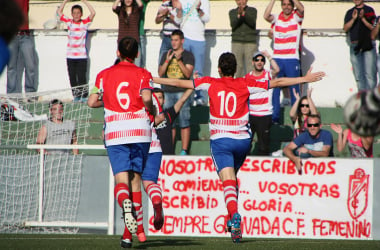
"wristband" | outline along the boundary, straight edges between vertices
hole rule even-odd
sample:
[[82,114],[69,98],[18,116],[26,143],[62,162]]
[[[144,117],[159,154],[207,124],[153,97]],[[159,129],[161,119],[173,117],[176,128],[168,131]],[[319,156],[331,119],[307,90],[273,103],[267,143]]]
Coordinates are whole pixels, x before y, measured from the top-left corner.
[[165,60],[165,63],[169,63],[169,61],[167,60]]

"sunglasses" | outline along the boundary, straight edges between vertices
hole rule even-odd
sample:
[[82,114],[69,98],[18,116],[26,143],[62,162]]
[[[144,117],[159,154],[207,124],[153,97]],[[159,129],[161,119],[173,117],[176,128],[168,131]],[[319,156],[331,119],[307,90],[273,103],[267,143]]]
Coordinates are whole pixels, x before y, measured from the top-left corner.
[[265,59],[259,59],[257,58],[253,61],[258,62],[265,62]]
[[320,125],[320,123],[309,124],[308,122],[307,127],[319,127]]
[[301,109],[302,107],[306,107],[309,108],[309,105],[307,104],[300,104]]

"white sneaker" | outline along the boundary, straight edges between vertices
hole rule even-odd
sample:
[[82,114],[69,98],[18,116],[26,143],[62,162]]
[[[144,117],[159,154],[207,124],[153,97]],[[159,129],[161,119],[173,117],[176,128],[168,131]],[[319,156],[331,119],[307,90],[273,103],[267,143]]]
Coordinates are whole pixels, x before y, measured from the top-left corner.
[[123,214],[125,226],[127,227],[130,233],[132,233],[132,234],[137,232],[137,222],[134,216],[132,211],[133,205],[132,201],[129,199],[125,199],[123,202]]
[[274,152],[273,151],[271,155],[275,157],[282,157],[283,155],[283,150],[281,149],[279,150],[278,150]]

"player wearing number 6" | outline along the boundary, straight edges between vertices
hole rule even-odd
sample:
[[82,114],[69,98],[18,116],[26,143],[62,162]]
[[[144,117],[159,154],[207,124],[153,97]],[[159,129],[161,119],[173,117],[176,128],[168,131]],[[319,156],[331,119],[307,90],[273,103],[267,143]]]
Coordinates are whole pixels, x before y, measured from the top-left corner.
[[98,74],[95,85],[88,100],[88,105],[94,108],[104,106],[104,118],[105,122],[104,133],[104,139],[116,184],[114,191],[115,197],[123,211],[125,225],[125,229],[121,241],[122,248],[130,248],[132,244],[132,234],[136,233],[140,241],[145,241],[145,236],[142,221],[143,214],[141,188],[141,173],[143,172],[148,155],[151,141],[151,123],[147,111],[154,116],[155,112],[152,100],[152,77],[150,73],[144,69],[136,66],[134,61],[138,53],[138,43],[134,38],[126,37],[119,41],[117,54],[120,59],[120,63],[104,70]]
[[268,88],[289,86],[305,82],[314,82],[322,79],[325,74],[322,72],[313,73],[309,70],[306,76],[294,78],[281,78],[269,81],[257,82],[253,79],[233,78],[236,71],[236,57],[231,53],[224,53],[219,57],[218,70],[221,78],[203,77],[192,80],[183,80],[163,78],[153,78],[154,82],[162,84],[186,88],[193,88],[208,91],[210,107],[210,123],[209,121],[211,155],[218,174],[223,184],[225,201],[228,213],[229,222],[226,224],[231,226],[231,236],[233,242],[238,243],[241,238],[241,217],[238,211],[238,199],[237,174],[239,169],[243,163],[250,148],[251,135],[248,123],[249,112],[248,107],[248,100],[251,93],[267,90]]

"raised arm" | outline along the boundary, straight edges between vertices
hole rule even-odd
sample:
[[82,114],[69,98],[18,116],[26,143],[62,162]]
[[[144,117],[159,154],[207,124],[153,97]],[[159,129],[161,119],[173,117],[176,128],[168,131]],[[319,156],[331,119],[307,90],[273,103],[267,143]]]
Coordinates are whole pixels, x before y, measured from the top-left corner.
[[267,22],[272,23],[272,22],[274,18],[273,14],[272,16],[272,11],[275,1],[276,0],[270,0],[270,1],[264,12],[264,18]]
[[115,11],[118,6],[121,6],[121,1],[123,0],[115,0],[115,1],[112,6],[112,10]]
[[292,121],[295,122],[297,119],[297,112],[299,103],[301,98],[300,97],[299,93],[294,89],[293,90],[293,95],[295,96],[295,100],[296,99],[289,112],[289,115]]
[[311,114],[318,114],[317,109],[311,97],[312,89],[313,88],[309,88],[307,91],[307,97],[310,110]]
[[293,0],[296,10],[299,14],[301,16],[305,15],[304,14],[304,5],[298,0]]
[[278,74],[280,70],[280,69],[277,63],[276,62],[269,53],[265,50],[263,51],[262,52],[262,53],[268,60],[271,66],[271,74],[272,78],[276,78],[276,77]]
[[136,0],[136,2],[139,8],[143,7],[143,5],[142,0]]
[[60,6],[57,10],[57,14],[61,17],[63,14],[63,10],[65,6],[68,1],[69,0],[64,0]]
[[90,13],[89,17],[91,21],[92,21],[96,13],[95,10],[91,4],[86,0],[82,0],[82,2],[86,5],[90,12]]
[[168,78],[161,78],[153,77],[153,81],[156,83],[164,85],[179,87],[184,88],[194,89],[193,81],[191,80],[187,80]]
[[323,72],[318,72],[312,73],[311,71],[312,69],[310,68],[305,76],[301,77],[289,78],[282,77],[284,78],[279,78],[271,80],[270,81],[270,88],[291,86],[302,83],[307,83],[314,82],[322,80],[325,75],[325,73]]
[[174,109],[176,113],[178,113],[184,104],[191,95],[193,93],[193,89],[187,89],[176,103],[175,102]]
[[337,149],[340,153],[345,148],[347,140],[347,134],[348,130],[347,129],[343,131],[341,125],[332,123],[331,126],[330,124],[332,130],[336,132],[338,134],[337,141]]

